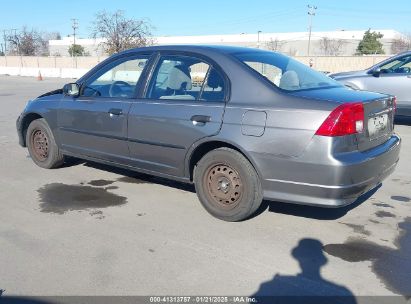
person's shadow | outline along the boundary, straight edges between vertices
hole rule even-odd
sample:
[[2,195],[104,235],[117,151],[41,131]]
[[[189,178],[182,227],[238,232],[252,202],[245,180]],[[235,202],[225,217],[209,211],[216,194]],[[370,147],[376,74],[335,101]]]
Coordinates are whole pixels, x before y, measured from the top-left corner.
[[299,244],[291,252],[292,256],[297,260],[301,268],[301,272],[294,276],[285,276],[280,274],[276,274],[271,281],[265,282],[261,284],[259,290],[250,298],[254,298],[260,303],[317,303],[333,303],[356,304],[356,299],[350,290],[345,287],[326,280],[321,277],[320,271],[321,267],[327,263],[327,259],[322,250],[323,245],[320,241],[313,239],[306,238],[299,241]]

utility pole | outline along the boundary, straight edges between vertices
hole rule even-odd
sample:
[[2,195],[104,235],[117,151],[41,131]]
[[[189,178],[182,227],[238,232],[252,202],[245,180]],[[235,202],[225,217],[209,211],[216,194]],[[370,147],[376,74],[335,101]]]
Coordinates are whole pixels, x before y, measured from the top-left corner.
[[73,36],[72,56],[74,60],[75,68],[77,68],[77,59],[75,58],[75,54],[76,36],[76,29],[78,29],[78,19],[72,18],[71,21],[72,19]]
[[75,46],[76,42],[76,31],[78,28],[78,19],[73,18],[71,19],[72,21],[73,35],[74,39],[73,43]]
[[4,46],[4,52],[6,55],[7,49],[7,41],[6,30],[3,30],[3,34]]
[[17,29],[12,29],[9,31],[13,32],[14,30],[14,36],[13,34],[14,39],[14,43],[16,44],[19,56],[20,56],[20,67],[23,68],[23,63],[21,49],[21,43],[20,39],[17,34]]
[[17,50],[18,55],[21,55],[20,48],[20,40],[17,34],[17,29],[8,29],[7,31],[11,34],[7,35],[6,36],[6,31],[4,31],[4,42],[6,43],[7,39],[10,43],[10,44],[14,44],[17,49]]
[[6,30],[3,30],[4,47],[4,53],[6,68],[7,66],[7,41]]
[[310,47],[311,41],[312,25],[313,15],[314,17],[316,13],[314,12],[317,10],[317,6],[311,5],[307,5],[308,9],[309,21],[309,33],[308,44],[308,48],[307,53],[309,57],[310,55]]
[[257,33],[257,48],[260,48],[260,33],[262,33],[262,32],[260,29]]

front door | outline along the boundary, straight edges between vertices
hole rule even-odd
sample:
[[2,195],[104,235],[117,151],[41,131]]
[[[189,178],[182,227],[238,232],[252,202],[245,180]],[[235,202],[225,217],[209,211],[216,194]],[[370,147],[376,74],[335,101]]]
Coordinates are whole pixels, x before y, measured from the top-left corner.
[[110,62],[99,70],[82,84],[79,97],[74,98],[67,96],[62,99],[58,116],[59,135],[61,142],[62,150],[73,153],[116,162],[124,162],[129,155],[127,140],[127,118],[136,90],[140,76],[149,57],[145,55],[131,56]]
[[405,107],[411,108],[411,55],[405,55],[405,56],[397,58],[381,66],[380,67],[381,72],[378,77],[370,76],[364,80],[364,87],[366,90],[373,91],[395,95],[397,99],[398,108]]
[[137,167],[144,169],[174,176],[183,176],[185,155],[190,147],[199,139],[217,134],[221,127],[227,94],[227,82],[221,71],[206,61],[195,56],[169,55],[163,55],[159,59],[143,98],[139,99],[132,105],[129,116],[129,127],[128,131],[130,156]]

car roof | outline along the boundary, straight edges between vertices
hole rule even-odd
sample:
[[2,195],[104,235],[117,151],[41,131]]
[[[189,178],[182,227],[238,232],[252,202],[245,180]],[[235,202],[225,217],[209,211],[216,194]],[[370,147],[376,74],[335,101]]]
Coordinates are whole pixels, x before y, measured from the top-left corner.
[[254,48],[236,46],[224,45],[188,45],[183,44],[179,45],[160,45],[143,47],[130,49],[119,53],[119,54],[132,53],[138,51],[138,52],[145,51],[175,51],[198,52],[202,53],[209,52],[213,52],[229,54],[249,52],[267,52],[266,50],[262,50]]

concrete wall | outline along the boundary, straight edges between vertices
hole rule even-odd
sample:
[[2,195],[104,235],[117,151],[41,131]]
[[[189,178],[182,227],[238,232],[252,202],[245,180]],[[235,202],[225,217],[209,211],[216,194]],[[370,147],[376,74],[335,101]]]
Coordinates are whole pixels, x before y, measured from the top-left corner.
[[[43,77],[79,78],[97,64],[107,57],[79,57],[75,58],[67,57],[38,57],[0,56],[0,75],[38,76],[39,70]],[[297,56],[294,58],[308,65],[310,59],[313,59],[313,68],[320,71],[335,72],[339,72],[364,69],[369,67],[389,57],[377,55],[375,56],[309,56]]]
[[391,56],[376,55],[371,56],[337,56],[339,57],[331,56],[298,56],[294,58],[307,65],[309,64],[309,60],[312,59],[313,61],[313,68],[320,71],[325,71],[333,73],[339,72],[352,71],[364,69],[368,68],[390,57]]
[[106,56],[102,57],[51,57],[17,56],[0,56],[0,67],[21,67],[62,68],[85,68],[89,69],[106,58]]
[[25,76],[32,76],[37,77],[40,71],[42,77],[80,78],[80,77],[93,67],[106,58],[107,57],[53,57],[9,56],[0,56],[0,75]]

